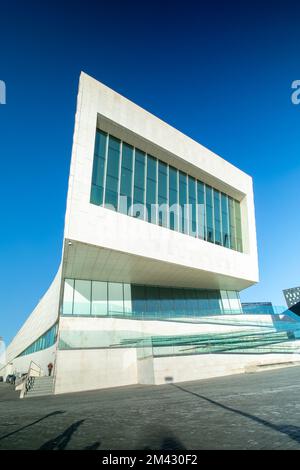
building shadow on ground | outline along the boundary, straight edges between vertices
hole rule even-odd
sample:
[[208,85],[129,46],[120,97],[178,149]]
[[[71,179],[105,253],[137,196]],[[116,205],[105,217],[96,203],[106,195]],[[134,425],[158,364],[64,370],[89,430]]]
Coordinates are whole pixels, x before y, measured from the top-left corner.
[[48,418],[59,415],[60,415],[66,412],[64,411],[55,411],[51,413],[50,413],[39,419],[35,421],[16,430],[2,436],[0,436],[0,441],[11,436],[15,435],[15,434],[20,432]]
[[195,392],[188,390],[183,387],[173,383],[172,382],[171,386],[177,388],[177,389],[201,399],[207,402],[223,409],[224,410],[232,412],[249,419],[257,423],[265,426],[271,429],[281,433],[285,435],[299,443],[300,443],[300,427],[292,425],[276,425],[267,421],[267,420],[232,407],[220,403]]

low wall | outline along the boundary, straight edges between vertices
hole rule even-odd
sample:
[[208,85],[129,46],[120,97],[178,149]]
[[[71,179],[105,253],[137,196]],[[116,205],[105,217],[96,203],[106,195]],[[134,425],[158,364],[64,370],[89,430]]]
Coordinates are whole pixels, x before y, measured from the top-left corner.
[[242,373],[253,370],[259,365],[284,364],[300,361],[300,354],[210,354],[163,357],[154,358],[150,356],[140,357],[139,351],[133,347],[129,349],[108,349],[57,351],[55,394],[60,394],[135,384],[154,384],[158,385],[172,382],[177,383],[211,378]]
[[251,366],[286,363],[300,361],[300,354],[208,354],[203,355],[193,355],[153,358],[154,376],[154,383],[158,385],[170,382],[171,377],[174,383],[181,382],[205,379],[216,377],[243,373],[247,370],[251,370]]
[[121,386],[138,383],[137,372],[137,360],[135,348],[124,348],[122,349],[100,349],[68,350],[61,350],[57,351],[56,367],[55,394],[74,392]]

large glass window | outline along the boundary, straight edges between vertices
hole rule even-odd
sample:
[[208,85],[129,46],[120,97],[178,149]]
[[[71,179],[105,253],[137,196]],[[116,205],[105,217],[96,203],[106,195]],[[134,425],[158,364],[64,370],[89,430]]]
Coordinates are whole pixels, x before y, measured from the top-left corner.
[[236,234],[236,246],[237,250],[241,252],[243,251],[242,236],[242,229],[241,216],[241,212],[240,203],[239,203],[236,201],[234,201],[235,209],[235,214]]
[[176,316],[184,318],[185,317],[187,313],[187,309],[185,291],[184,289],[174,289],[173,291],[174,297],[174,301],[176,313]]
[[222,301],[223,308],[225,313],[228,312],[230,312],[230,305],[227,293],[227,291],[220,291],[220,293]]
[[207,241],[214,243],[214,225],[213,206],[213,202],[212,187],[206,185],[206,213],[207,233]]
[[197,181],[197,199],[198,205],[197,209],[198,211],[197,215],[198,225],[198,238],[202,239],[206,239],[206,229],[205,208],[205,186],[203,182]]
[[187,204],[187,175],[184,173],[180,171],[179,174],[179,194],[180,216],[180,231],[187,234],[188,232],[188,211],[186,206]]
[[168,207],[167,202],[168,204],[167,191],[167,165],[164,163],[159,161],[158,168],[158,222],[160,226],[167,227],[168,225]]
[[169,228],[173,230],[178,230],[178,172],[175,168],[170,166],[169,169]]
[[188,179],[188,185],[189,207],[189,235],[196,237],[197,235],[197,220],[196,216],[197,212],[196,203],[196,180],[193,178],[189,176]]
[[222,237],[221,216],[221,209],[220,192],[214,189],[214,219],[215,239],[215,243],[219,245],[223,244],[222,243]]
[[235,215],[235,210],[234,201],[230,196],[228,199],[229,216],[230,232],[230,248],[234,250],[236,250],[236,231],[235,222],[236,224]]
[[133,200],[134,206],[132,215],[137,218],[144,219],[145,215],[145,206],[144,208],[145,202],[145,153],[137,149],[135,151],[135,157],[134,180],[134,193]]
[[131,285],[129,284],[125,284],[123,285],[124,297],[124,313],[132,313],[132,304],[131,297],[132,299],[131,292]]
[[186,234],[239,251],[243,250],[241,208],[240,203],[227,195],[210,186],[146,153],[98,129],[96,135],[90,200],[92,204],[102,205],[106,207]]
[[63,304],[62,308],[63,314],[68,315],[73,313],[72,308],[73,310],[73,306],[74,286],[74,280],[72,279],[65,279],[64,288]]
[[147,185],[146,198],[147,216],[147,220],[152,223],[156,223],[157,217],[157,203],[156,199],[157,189],[157,160],[148,154],[147,159]]
[[124,311],[123,298],[123,284],[119,283],[108,283],[108,298],[109,314],[122,315]]
[[118,179],[119,171],[120,149],[120,140],[117,139],[111,136],[109,136],[106,177],[105,200],[105,205],[107,205],[112,209],[117,210],[118,202]]
[[160,287],[159,290],[159,308],[158,313],[160,312],[165,318],[169,318],[173,314],[174,310],[174,302],[172,293],[172,289],[171,289],[167,287]]
[[119,211],[125,214],[130,215],[130,210],[132,203],[132,186],[133,164],[133,147],[123,142],[122,149],[121,177],[120,187]]
[[202,312],[208,311],[209,307],[208,300],[208,292],[204,290],[199,290],[197,291],[198,305],[198,311],[204,311]]
[[108,311],[107,287],[107,283],[103,282],[93,281],[92,284],[92,297],[91,310],[91,314],[97,316],[103,316],[107,315]]
[[[186,317],[209,314],[238,313],[240,306],[239,295],[235,292],[195,289],[150,286],[121,283],[65,279],[65,287],[62,314],[102,316],[120,316],[124,315],[132,317],[146,316],[160,319],[174,317]],[[44,347],[48,340],[45,335],[35,347]]]
[[73,314],[80,315],[90,315],[91,311],[90,312],[91,306],[91,282],[84,280],[75,280],[74,299]]
[[199,311],[198,312],[197,297],[197,291],[194,289],[186,289],[185,291],[186,301],[187,311],[187,315],[192,316],[196,316]]
[[146,301],[145,286],[136,285],[132,285],[131,287],[132,303],[132,309],[134,313],[142,313],[146,312]]
[[91,201],[93,204],[102,205],[103,201],[104,181],[105,162],[106,154],[107,135],[101,131],[97,131],[96,134],[95,146],[94,157],[92,178],[91,197]]
[[54,345],[56,341],[57,335],[57,323],[54,325],[35,341],[33,343],[20,353],[18,357],[23,356],[37,352],[48,348]]
[[234,291],[229,291],[227,292],[231,310],[232,313],[238,313],[242,311],[241,305],[238,293]]
[[157,287],[149,286],[145,286],[145,301],[146,313],[152,315],[157,315],[160,310],[159,292],[159,288]]
[[228,249],[230,245],[229,230],[229,220],[228,203],[228,199],[227,195],[223,194],[221,194],[221,200],[222,220],[222,228],[223,242],[223,246],[228,247]]
[[222,312],[222,308],[220,292],[219,291],[211,290],[206,292],[208,293],[208,305],[209,311],[213,314],[217,314],[219,311],[220,313]]

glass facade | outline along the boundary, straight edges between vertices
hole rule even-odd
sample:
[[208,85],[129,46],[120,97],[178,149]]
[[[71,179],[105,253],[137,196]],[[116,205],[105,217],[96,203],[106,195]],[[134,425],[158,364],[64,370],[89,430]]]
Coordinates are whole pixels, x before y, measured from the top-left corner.
[[54,345],[56,341],[57,335],[57,324],[53,326],[41,336],[33,343],[22,352],[18,357],[34,353],[48,348]]
[[238,251],[243,252],[241,209],[240,203],[229,196],[144,152],[98,129],[96,134],[90,202],[152,223]]
[[178,231],[178,174],[177,170],[173,167],[169,166],[169,229]]
[[156,209],[155,204],[156,204],[157,184],[157,160],[148,154],[147,159],[147,166],[146,199],[146,203],[147,213],[146,220],[152,223],[156,223],[157,219]]
[[107,159],[105,179],[105,201],[104,205],[114,209],[114,210],[118,210],[118,193],[119,171],[120,149],[120,141],[111,136],[109,136],[108,142]]
[[197,317],[198,316],[242,313],[239,295],[236,291],[226,291],[164,287],[82,280],[65,279],[62,311],[62,315],[95,316],[122,316],[164,319]]
[[132,198],[133,164],[133,148],[125,143],[123,143],[122,148],[122,162],[121,166],[120,187],[120,196],[119,211],[125,214],[128,214],[132,203]]
[[[158,357],[217,354],[254,354],[280,354],[287,353],[292,354],[299,353],[299,348],[295,347],[295,343],[292,331],[270,331],[268,324],[264,324],[258,317],[256,322],[222,320],[222,325],[227,325],[227,332],[214,331],[195,334],[182,333],[181,335],[169,334],[151,334],[144,331],[116,330],[62,330],[58,346],[60,350],[88,349],[107,348],[112,349],[121,348],[137,348],[137,358]],[[232,326],[243,327],[232,331]],[[252,327],[245,330],[245,326]],[[218,324],[217,319],[213,324]]]

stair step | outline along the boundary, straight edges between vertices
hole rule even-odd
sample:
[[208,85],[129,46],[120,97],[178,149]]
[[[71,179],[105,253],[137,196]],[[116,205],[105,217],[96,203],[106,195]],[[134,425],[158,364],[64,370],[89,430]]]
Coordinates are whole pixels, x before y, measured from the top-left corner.
[[51,392],[47,392],[49,393],[28,393],[26,396],[26,398],[40,397],[45,396],[49,396],[54,394]]
[[31,389],[32,392],[41,393],[51,392],[53,391],[52,387],[51,389]]
[[27,393],[25,396],[26,398],[35,397],[40,397],[44,396],[53,395],[54,387],[54,377],[44,376],[42,377],[35,377],[32,387]]
[[54,378],[52,375],[51,377],[47,376],[39,376],[41,377],[37,376],[39,377],[35,377],[35,380],[41,381],[45,380],[43,381],[53,381],[54,379]]
[[42,388],[36,387],[31,388],[29,391],[40,391],[38,392],[47,391],[52,391],[53,389],[53,387]]
[[33,387],[48,388],[53,386],[53,383],[49,384],[48,383],[46,384],[35,383],[33,386]]
[[34,387],[38,387],[45,388],[52,387],[53,385],[53,383],[48,384],[48,383],[43,384],[37,383],[36,383],[32,386]]

